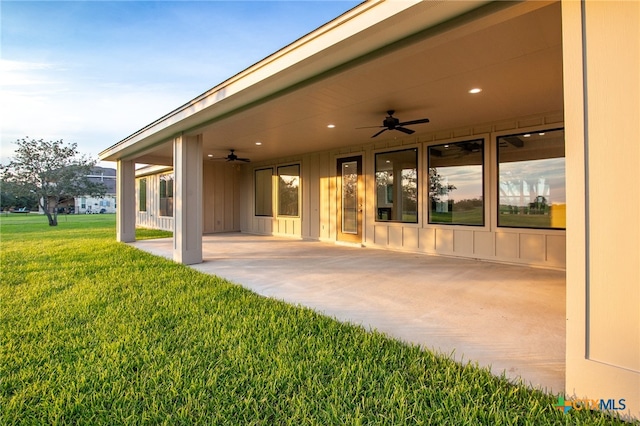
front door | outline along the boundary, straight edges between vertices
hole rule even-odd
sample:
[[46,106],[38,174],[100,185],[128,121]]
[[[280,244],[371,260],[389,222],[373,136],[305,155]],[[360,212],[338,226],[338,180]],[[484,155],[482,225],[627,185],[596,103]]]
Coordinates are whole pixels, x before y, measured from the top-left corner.
[[338,241],[358,243],[362,243],[362,222],[363,200],[362,155],[345,158],[339,158],[337,161],[337,171],[338,213],[337,222],[338,228],[337,237]]

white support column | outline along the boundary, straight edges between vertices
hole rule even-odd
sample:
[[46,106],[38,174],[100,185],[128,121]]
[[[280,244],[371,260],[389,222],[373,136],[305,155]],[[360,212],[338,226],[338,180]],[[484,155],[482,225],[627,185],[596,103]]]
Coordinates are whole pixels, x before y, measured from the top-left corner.
[[135,241],[135,224],[136,220],[135,213],[135,162],[130,160],[118,160],[117,165],[116,193],[117,207],[116,219],[117,241],[122,242],[131,242]]
[[182,135],[174,138],[174,176],[175,180],[174,205],[174,238],[173,259],[177,262],[185,264],[194,264],[202,262],[202,182],[203,176],[202,141],[201,136],[188,136]]
[[640,2],[604,2],[587,0],[580,2],[570,1],[562,2],[563,57],[567,187],[566,358],[566,395],[574,400],[597,400],[604,407],[621,415],[640,418],[640,216],[639,165],[640,115]]

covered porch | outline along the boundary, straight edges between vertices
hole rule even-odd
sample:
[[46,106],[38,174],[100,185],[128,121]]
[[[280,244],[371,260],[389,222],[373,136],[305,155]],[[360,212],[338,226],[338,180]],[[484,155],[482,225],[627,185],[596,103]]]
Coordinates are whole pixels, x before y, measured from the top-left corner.
[[[490,367],[496,376],[504,372],[509,379],[521,378],[528,385],[555,393],[564,392],[565,374],[565,272],[561,271],[456,258],[336,245],[330,243],[237,233],[224,233],[203,236],[203,263],[190,266],[194,269],[230,280],[259,294],[308,307],[335,318],[380,331],[398,339],[449,355],[460,361],[469,361]],[[173,239],[140,240],[130,244],[144,251],[171,259],[173,254]]]

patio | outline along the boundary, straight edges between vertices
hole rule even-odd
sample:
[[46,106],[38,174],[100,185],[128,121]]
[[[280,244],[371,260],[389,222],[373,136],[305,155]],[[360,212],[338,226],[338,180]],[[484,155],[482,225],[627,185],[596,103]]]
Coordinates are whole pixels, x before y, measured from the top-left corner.
[[[520,377],[530,386],[556,393],[564,391],[565,369],[565,272],[560,271],[437,256],[344,246],[328,243],[235,233],[226,233],[203,236],[203,263],[191,266],[196,270],[225,278],[262,295],[309,307],[339,320],[354,323],[453,357],[457,360],[476,362],[482,366],[489,366],[497,376],[503,372],[511,379]],[[173,239],[139,240],[130,245],[156,255],[172,258]]]

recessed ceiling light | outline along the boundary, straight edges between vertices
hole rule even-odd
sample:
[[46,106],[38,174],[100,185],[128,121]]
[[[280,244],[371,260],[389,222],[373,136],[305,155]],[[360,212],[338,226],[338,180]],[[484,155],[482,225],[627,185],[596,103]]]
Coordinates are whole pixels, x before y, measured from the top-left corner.
[[482,92],[482,89],[480,88],[473,88],[469,90],[468,93],[472,94],[476,94]]
[[443,148],[449,148],[449,145],[447,144],[443,146],[445,147]]
[[262,142],[258,141],[254,143],[256,144],[255,145],[259,146],[262,145]]
[[539,134],[540,136],[544,136],[546,134],[544,132],[540,132]]
[[211,158],[213,157],[213,154],[208,154],[208,157]]
[[525,134],[522,136],[526,137],[530,137],[532,135],[528,134]]
[[328,124],[327,127],[330,128],[335,128],[335,125],[333,124]]

